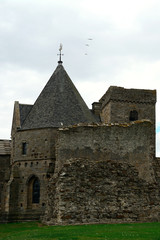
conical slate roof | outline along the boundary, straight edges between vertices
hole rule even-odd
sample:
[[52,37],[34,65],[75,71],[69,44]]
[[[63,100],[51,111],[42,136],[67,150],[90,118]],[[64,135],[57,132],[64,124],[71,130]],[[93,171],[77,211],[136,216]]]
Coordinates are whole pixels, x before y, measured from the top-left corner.
[[72,125],[79,123],[88,123],[95,122],[95,118],[87,106],[77,90],[63,67],[60,63],[51,77],[34,104],[22,125],[22,129],[46,128],[47,127],[56,127]]

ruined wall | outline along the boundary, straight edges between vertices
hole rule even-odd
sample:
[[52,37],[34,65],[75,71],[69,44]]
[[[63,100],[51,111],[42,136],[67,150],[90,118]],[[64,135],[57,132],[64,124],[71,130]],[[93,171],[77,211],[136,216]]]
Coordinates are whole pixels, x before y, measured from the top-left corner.
[[160,208],[160,200],[159,189],[157,186],[153,165],[154,161],[153,141],[150,135],[152,131],[152,125],[148,120],[126,125],[111,124],[113,125],[91,126],[82,126],[65,129],[60,130],[57,143],[57,152],[56,171],[52,179],[50,179],[48,190],[48,200],[44,222],[51,224],[96,223],[109,222],[149,221],[160,220],[159,212]]
[[139,176],[150,181],[154,181],[153,165],[154,153],[154,142],[152,138],[152,128],[153,124],[149,121],[138,121],[130,124],[116,124],[88,126],[83,126],[67,128],[59,130],[59,135],[57,144],[56,157],[57,159],[56,164],[56,168],[58,172],[61,168],[67,159],[74,158],[91,158],[94,160],[104,159],[115,160],[126,162],[136,167],[139,172]]

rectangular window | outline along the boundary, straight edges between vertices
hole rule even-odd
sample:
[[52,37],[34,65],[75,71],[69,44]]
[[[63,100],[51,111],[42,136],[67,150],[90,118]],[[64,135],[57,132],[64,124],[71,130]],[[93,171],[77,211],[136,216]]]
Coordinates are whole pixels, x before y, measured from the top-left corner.
[[27,154],[27,144],[28,143],[24,142],[22,144],[22,154],[25,155]]

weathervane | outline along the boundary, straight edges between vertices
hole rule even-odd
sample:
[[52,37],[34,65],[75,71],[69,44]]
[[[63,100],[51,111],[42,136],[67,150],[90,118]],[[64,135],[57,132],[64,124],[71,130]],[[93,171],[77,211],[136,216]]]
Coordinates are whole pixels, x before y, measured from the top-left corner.
[[60,44],[59,51],[60,53],[56,55],[59,55],[59,59],[58,63],[59,65],[63,63],[61,59],[61,56],[65,55],[61,53],[62,49],[62,44]]

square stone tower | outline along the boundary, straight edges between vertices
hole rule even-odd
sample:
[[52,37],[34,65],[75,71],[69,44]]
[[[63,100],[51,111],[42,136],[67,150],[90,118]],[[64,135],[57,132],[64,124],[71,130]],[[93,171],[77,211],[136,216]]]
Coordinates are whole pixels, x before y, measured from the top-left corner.
[[156,90],[131,89],[126,89],[122,87],[111,86],[99,101],[101,104],[101,111],[100,118],[101,116],[101,121],[105,123],[128,123],[131,121],[141,120],[145,119],[150,120],[155,126],[155,112],[156,94]]
[[[155,156],[155,114],[156,94],[156,90],[133,89],[126,89],[122,87],[112,86],[110,86],[106,93],[101,98],[98,103],[94,103],[92,104],[94,113],[99,115],[100,118],[102,123],[110,124],[111,123],[120,123],[118,124],[129,123],[135,121],[150,120],[152,123],[153,129],[151,137],[152,146],[154,146],[154,149],[152,149],[153,155],[154,158]],[[130,137],[132,136],[127,136]]]

